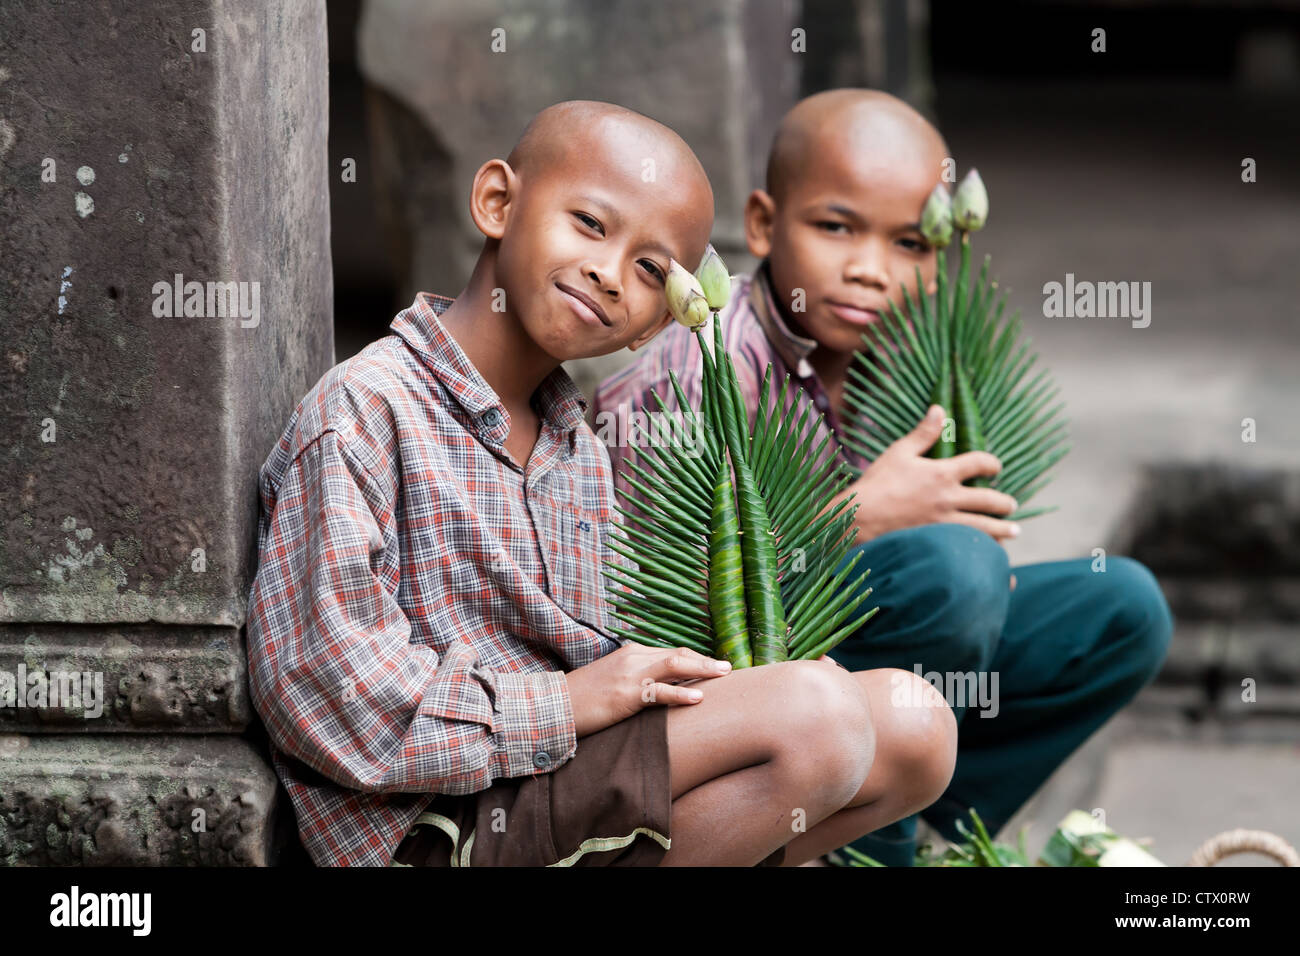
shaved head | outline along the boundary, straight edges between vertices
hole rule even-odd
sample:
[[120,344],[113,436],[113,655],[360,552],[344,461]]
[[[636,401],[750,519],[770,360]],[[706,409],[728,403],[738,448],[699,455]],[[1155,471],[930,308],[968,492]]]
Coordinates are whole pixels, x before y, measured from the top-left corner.
[[[908,162],[929,164],[937,157],[950,156],[946,142],[936,128],[909,104],[889,94],[874,90],[845,88],[826,91],[803,99],[784,116],[775,134],[767,165],[765,190],[779,204],[790,185],[803,171],[811,158],[832,147],[867,156],[879,155]],[[935,166],[936,182],[939,170]]]
[[643,144],[647,155],[666,152],[698,174],[698,180],[707,190],[712,204],[712,192],[706,172],[694,152],[674,130],[641,113],[612,103],[587,100],[574,100],[557,103],[542,110],[529,122],[506,160],[521,178],[558,168],[578,156],[591,155],[593,150],[612,141]]

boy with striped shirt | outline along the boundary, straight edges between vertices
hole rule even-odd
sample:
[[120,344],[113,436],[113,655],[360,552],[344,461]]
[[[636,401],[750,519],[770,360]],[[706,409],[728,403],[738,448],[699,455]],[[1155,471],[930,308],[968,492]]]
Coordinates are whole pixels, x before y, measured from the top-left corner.
[[[954,780],[937,802],[920,814],[946,838],[959,843],[972,806],[995,834],[1065,759],[1145,685],[1159,669],[1172,634],[1172,616],[1157,584],[1147,568],[1127,557],[1108,557],[1105,573],[1095,573],[1089,558],[1011,567],[999,541],[1018,535],[1019,526],[998,516],[1014,512],[1017,503],[1002,492],[963,484],[969,477],[996,475],[1001,464],[988,452],[970,452],[940,461],[925,456],[942,431],[944,411],[935,406],[917,427],[870,464],[843,443],[842,392],[864,330],[905,287],[916,297],[916,269],[932,294],[937,254],[920,233],[919,214],[950,156],[947,145],[934,127],[904,102],[878,91],[842,89],[815,94],[796,105],[781,122],[768,160],[766,188],[753,190],[745,208],[745,233],[750,252],[761,260],[753,275],[734,277],[730,304],[719,316],[752,424],[764,371],[772,363],[773,395],[788,374],[787,408],[806,391],[831,436],[823,456],[838,456],[862,473],[842,494],[856,496],[857,547],[879,614],[835,649],[833,657],[854,671],[894,667],[919,675],[936,675],[964,692],[949,700],[961,725]],[[701,359],[692,335],[674,326],[597,389],[592,417],[623,432],[630,413],[659,407],[650,393],[658,392],[671,410],[677,403],[667,373],[674,370],[692,404],[699,407]],[[853,847],[891,866],[913,863],[917,821],[914,815],[853,842]],[[631,494],[622,463],[630,448],[610,447],[618,487]],[[963,689],[970,685],[998,689],[977,709]]]

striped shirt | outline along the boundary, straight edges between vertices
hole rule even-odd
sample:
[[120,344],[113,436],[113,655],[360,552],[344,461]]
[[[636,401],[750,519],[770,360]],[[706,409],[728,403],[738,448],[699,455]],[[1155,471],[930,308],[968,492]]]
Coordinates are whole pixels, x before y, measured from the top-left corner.
[[318,865],[384,865],[435,794],[471,794],[498,779],[554,771],[576,752],[575,723],[563,673],[616,650],[600,575],[600,561],[616,559],[607,544],[613,513],[609,455],[584,421],[586,399],[562,367],[554,370],[532,396],[542,430],[525,470],[506,451],[511,419],[500,400],[438,318],[453,300],[421,292],[392,322],[391,333],[328,372],[300,403],[260,473],[259,569],[251,591],[248,636],[251,695],[270,736],[274,767],[292,799],[303,844]]
[[[770,409],[787,375],[791,377],[782,414],[797,402],[803,389],[814,406],[809,418],[818,413],[824,415],[812,447],[817,449],[828,430],[831,435],[817,464],[823,464],[834,454],[861,470],[868,462],[843,444],[843,425],[808,358],[819,343],[792,330],[776,304],[765,259],[752,275],[733,275],[730,302],[719,314],[724,347],[732,359],[752,429],[756,417],[760,390],[768,364],[772,363],[769,404]],[[659,412],[652,393],[657,392],[671,411],[679,407],[668,373],[674,371],[688,401],[698,410],[702,395],[702,357],[694,334],[675,321],[657,336],[630,364],[602,382],[596,392],[591,416],[596,432],[609,449],[616,486],[622,495],[640,497],[625,480],[623,464],[637,444],[629,416],[642,411]],[[713,331],[709,325],[703,336],[711,348]]]

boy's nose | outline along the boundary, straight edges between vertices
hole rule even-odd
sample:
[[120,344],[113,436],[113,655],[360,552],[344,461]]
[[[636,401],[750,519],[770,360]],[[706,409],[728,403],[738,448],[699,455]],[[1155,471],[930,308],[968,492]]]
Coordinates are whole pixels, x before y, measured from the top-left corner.
[[845,267],[845,279],[883,288],[888,288],[887,251],[883,240],[873,237],[865,240],[856,246]]
[[[601,270],[593,265],[589,265],[584,268],[584,273],[596,283],[600,291],[607,293],[615,300],[619,298],[621,291],[617,282],[612,277],[614,273]],[[609,280],[605,276],[610,276]]]

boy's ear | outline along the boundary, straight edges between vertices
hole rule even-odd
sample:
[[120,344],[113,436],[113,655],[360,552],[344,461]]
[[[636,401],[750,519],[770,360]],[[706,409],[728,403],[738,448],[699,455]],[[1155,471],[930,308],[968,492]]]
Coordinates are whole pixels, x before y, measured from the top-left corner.
[[503,236],[512,206],[519,193],[519,182],[516,174],[505,160],[493,159],[484,163],[477,171],[471,188],[470,211],[475,224],[487,238],[500,240]]
[[648,343],[652,340],[668,325],[673,321],[672,313],[666,310],[659,321],[626,347],[631,351],[635,351]]
[[770,253],[772,245],[772,233],[774,228],[775,208],[775,201],[765,190],[755,189],[748,197],[744,211],[744,228],[747,245],[751,254],[760,260],[766,258]]

